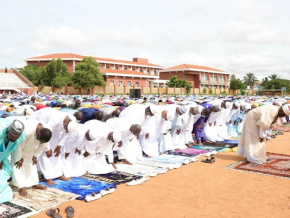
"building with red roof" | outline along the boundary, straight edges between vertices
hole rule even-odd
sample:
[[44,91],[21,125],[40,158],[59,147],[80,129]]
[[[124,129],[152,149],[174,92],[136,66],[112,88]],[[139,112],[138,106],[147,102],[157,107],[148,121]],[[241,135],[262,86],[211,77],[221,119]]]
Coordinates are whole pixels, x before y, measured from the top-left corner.
[[[148,62],[148,59],[140,58],[135,58],[131,61],[111,59],[103,58],[93,57],[99,64],[100,70],[104,77],[107,86],[113,86],[142,87],[140,86],[148,87],[153,85],[152,80],[155,80],[159,78],[158,71],[159,70],[163,69],[163,67],[158,65],[152,64]],[[52,54],[41,56],[34,57],[26,59],[27,65],[37,65],[41,67],[46,66],[51,60],[60,58],[68,66],[68,70],[70,73],[74,73],[76,64],[81,63],[82,59],[89,56],[84,56],[71,53],[58,53],[56,54]]]
[[194,88],[198,88],[200,89],[205,88],[220,89],[224,89],[224,90],[229,88],[229,73],[224,72],[224,71],[208,67],[195,65],[186,64],[182,64],[180,65],[179,65],[164,69],[159,71],[159,79],[162,80],[167,80],[171,77],[177,75],[179,79],[184,79],[188,81],[192,84]]

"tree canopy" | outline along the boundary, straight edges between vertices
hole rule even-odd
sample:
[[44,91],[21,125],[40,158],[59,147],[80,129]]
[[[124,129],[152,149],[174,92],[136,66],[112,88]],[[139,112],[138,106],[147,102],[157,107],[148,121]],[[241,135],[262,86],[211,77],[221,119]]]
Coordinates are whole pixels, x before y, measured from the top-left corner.
[[236,79],[236,78],[235,74],[232,74],[230,80],[230,89],[236,90],[241,89],[246,89],[246,84],[241,81],[240,79]]
[[73,74],[72,78],[74,85],[74,89],[83,88],[98,86],[104,86],[107,84],[104,80],[103,75],[100,71],[98,66],[100,65],[98,63],[94,58],[90,57],[85,57],[80,63],[76,65],[75,69],[75,73]]
[[169,78],[169,82],[167,83],[168,87],[184,88],[186,88],[187,92],[187,94],[192,87],[192,84],[184,79],[179,79],[176,75],[174,76]]
[[247,73],[249,74],[245,74],[247,75],[243,77],[243,81],[248,87],[249,85],[251,89],[255,84],[256,81],[258,81],[254,74],[252,73]]

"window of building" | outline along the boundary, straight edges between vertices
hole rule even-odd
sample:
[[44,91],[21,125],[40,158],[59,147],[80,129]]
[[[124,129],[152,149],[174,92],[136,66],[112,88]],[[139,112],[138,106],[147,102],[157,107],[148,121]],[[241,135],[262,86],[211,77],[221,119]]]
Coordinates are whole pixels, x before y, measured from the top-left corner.
[[217,80],[217,76],[212,75],[211,78],[212,82],[216,82]]
[[225,77],[223,76],[219,76],[219,81],[221,82],[225,82]]
[[157,75],[156,70],[153,71],[153,72],[155,76]]
[[140,69],[139,68],[139,72],[142,72],[144,70]]
[[127,70],[127,67],[124,67],[124,70]]
[[110,86],[114,86],[114,81],[112,80],[110,80]]
[[135,82],[135,87],[139,87],[139,82]]
[[118,69],[118,67],[115,67],[115,69]]
[[202,81],[208,81],[209,79],[208,75],[202,75]]
[[131,81],[127,81],[127,87],[131,87]]
[[123,86],[123,85],[122,81],[119,81],[118,84],[119,86]]
[[106,69],[109,69],[109,66],[106,66]]

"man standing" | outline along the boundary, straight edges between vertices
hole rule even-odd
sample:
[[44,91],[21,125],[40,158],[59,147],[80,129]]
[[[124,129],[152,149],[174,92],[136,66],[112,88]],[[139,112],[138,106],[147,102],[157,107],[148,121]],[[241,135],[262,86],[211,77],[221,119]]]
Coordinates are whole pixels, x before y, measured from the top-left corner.
[[12,165],[13,169],[12,174],[12,185],[19,187],[19,194],[22,196],[27,196],[27,191],[26,193],[25,187],[32,187],[36,189],[44,189],[47,187],[39,185],[39,181],[37,169],[36,164],[37,166],[37,159],[47,146],[47,142],[51,139],[51,132],[48,128],[44,128],[45,126],[44,124],[38,121],[32,119],[24,122],[26,139],[22,141],[16,150],[12,154]]
[[24,127],[23,123],[18,120],[14,120],[11,124],[11,121],[4,119],[0,119],[0,203],[1,203],[12,200],[13,196],[13,194],[11,189],[7,181],[10,177],[10,176],[12,169],[10,164],[8,158],[12,152],[16,149],[23,140],[25,140]]

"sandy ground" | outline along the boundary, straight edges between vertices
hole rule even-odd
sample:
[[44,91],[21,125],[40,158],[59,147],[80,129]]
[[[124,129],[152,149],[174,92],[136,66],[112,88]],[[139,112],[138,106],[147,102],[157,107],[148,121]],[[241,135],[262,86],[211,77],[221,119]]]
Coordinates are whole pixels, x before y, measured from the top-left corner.
[[[210,164],[200,162],[204,157],[200,157],[198,162],[185,165],[178,169],[172,170],[163,175],[159,175],[138,186],[133,186],[119,185],[115,192],[95,201],[88,203],[76,200],[64,203],[59,206],[62,216],[66,217],[64,210],[69,204],[75,208],[75,217],[119,217],[208,217],[268,217],[275,218],[290,217],[290,180],[288,179],[226,169],[224,168],[231,164],[244,159],[243,157],[239,156],[234,152],[223,152],[216,155],[216,163]],[[290,155],[290,134],[286,133],[272,140],[267,143],[267,151],[277,153],[286,154]],[[46,217],[45,211],[33,217]]]

